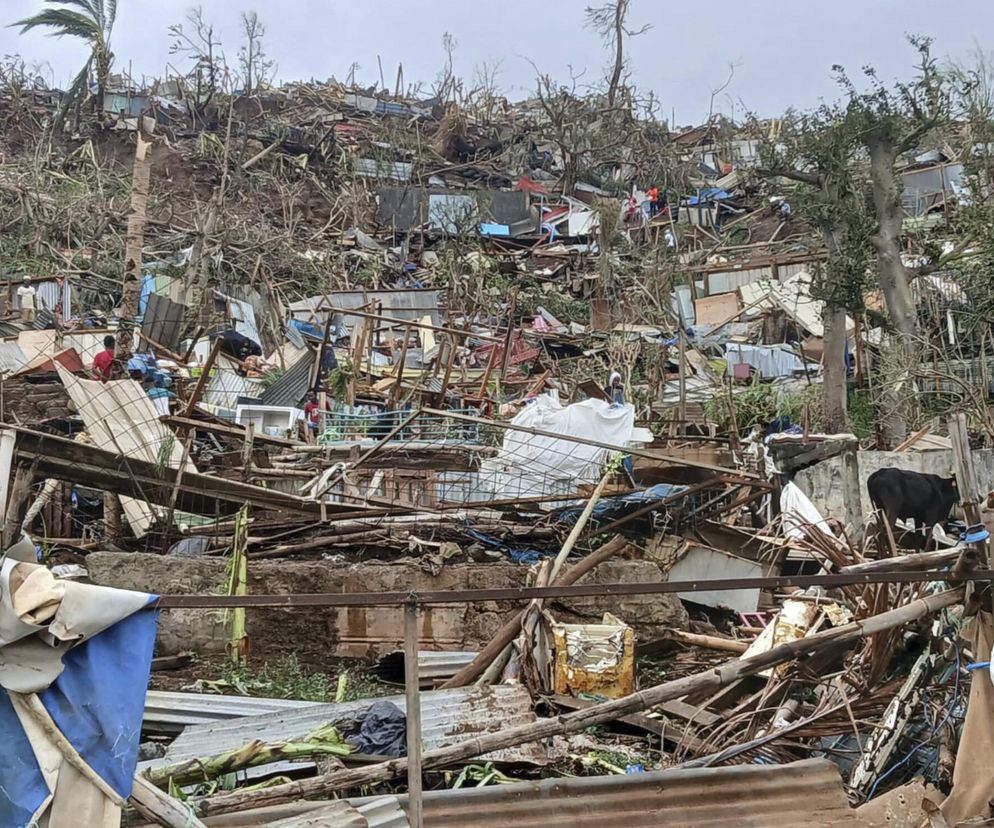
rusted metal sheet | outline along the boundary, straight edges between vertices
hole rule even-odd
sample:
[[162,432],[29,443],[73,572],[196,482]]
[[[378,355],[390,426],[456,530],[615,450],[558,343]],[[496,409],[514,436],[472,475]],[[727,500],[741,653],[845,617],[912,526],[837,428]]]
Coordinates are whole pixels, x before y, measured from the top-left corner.
[[[432,828],[507,828],[678,828],[857,828],[861,824],[850,808],[837,767],[826,760],[814,759],[783,765],[749,765],[587,778],[555,779],[469,789],[431,791],[424,794],[424,822]],[[284,810],[300,814],[320,809],[325,803],[298,803],[288,806],[205,819],[210,828],[241,828],[268,823]],[[407,822],[389,802],[393,799],[406,809],[407,796],[352,799],[348,800],[361,814],[370,804],[389,814],[389,819],[374,823],[383,828],[406,828]]]
[[809,760],[781,766],[751,765],[601,777],[543,781],[465,790],[430,792],[424,796],[424,822],[434,828],[474,826],[478,828],[513,826],[517,828],[568,826],[574,828],[617,826],[627,828],[698,828],[735,826],[739,828],[798,828],[833,828],[858,825],[847,799],[838,768],[826,760]]
[[[339,657],[366,657],[371,651],[380,653],[389,652],[402,642],[402,625],[403,609],[399,607],[343,607],[337,611],[337,625],[338,635],[334,654]],[[453,649],[462,645],[465,632],[466,607],[458,604],[440,604],[422,609],[422,621],[421,644],[444,649]]]
[[[377,699],[366,699],[342,704],[317,704],[297,709],[244,717],[186,729],[170,746],[161,764],[169,764],[212,755],[241,747],[256,739],[272,742],[300,739],[320,725],[331,722],[343,732],[349,732]],[[431,750],[505,728],[531,723],[536,720],[527,690],[519,685],[500,685],[493,687],[472,687],[422,693],[422,731],[425,750]],[[531,744],[499,751],[485,758],[541,765],[548,762],[547,753],[541,744]],[[403,695],[387,698],[403,711],[406,703]]]
[[618,698],[632,694],[634,687],[634,631],[628,625],[572,625],[556,624],[553,628],[555,651],[553,683],[555,692],[562,695],[578,695],[582,693],[593,693],[609,698]]

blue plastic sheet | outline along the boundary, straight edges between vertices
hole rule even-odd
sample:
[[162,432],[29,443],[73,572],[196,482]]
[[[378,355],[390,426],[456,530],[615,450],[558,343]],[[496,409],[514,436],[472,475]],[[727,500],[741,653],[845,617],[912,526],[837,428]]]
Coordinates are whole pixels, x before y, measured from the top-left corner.
[[322,327],[316,324],[302,321],[302,320],[291,319],[288,324],[296,329],[305,336],[315,339],[323,341],[324,337],[324,332]]
[[468,535],[486,546],[501,552],[517,563],[528,564],[534,564],[543,558],[553,556],[555,552],[532,549],[516,549],[494,537],[485,534],[474,529],[467,529]]
[[[64,671],[50,687],[38,695],[56,724],[87,764],[123,798],[129,797],[136,767],[145,697],[156,633],[157,611],[139,611],[69,651],[63,657]],[[29,824],[31,816],[44,802],[49,792],[28,741],[6,692],[0,689],[0,785],[5,793],[0,798],[0,826],[21,826]]]
[[28,738],[21,727],[17,716],[6,692],[0,690],[0,777],[3,781],[4,792],[0,797],[0,826],[28,826],[37,809],[43,804],[49,793]]
[[[595,524],[606,521],[614,521],[651,503],[663,500],[686,490],[686,486],[667,484],[658,484],[646,489],[615,497],[602,498],[594,507],[590,521]],[[576,522],[586,506],[568,507],[558,513],[557,521],[568,525]]]

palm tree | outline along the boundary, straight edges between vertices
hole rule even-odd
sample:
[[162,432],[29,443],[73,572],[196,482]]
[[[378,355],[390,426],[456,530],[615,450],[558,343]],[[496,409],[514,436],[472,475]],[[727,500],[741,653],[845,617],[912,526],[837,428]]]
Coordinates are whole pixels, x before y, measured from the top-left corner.
[[104,92],[107,86],[113,55],[110,49],[110,38],[117,11],[117,0],[44,0],[59,7],[44,9],[33,16],[14,22],[11,26],[20,26],[22,34],[37,27],[48,27],[50,36],[58,37],[71,36],[85,41],[90,45],[91,55],[63,97],[62,104],[56,116],[56,127],[60,126],[66,114],[72,107],[80,105],[85,99],[91,71],[95,75],[97,86],[97,106],[102,109]]

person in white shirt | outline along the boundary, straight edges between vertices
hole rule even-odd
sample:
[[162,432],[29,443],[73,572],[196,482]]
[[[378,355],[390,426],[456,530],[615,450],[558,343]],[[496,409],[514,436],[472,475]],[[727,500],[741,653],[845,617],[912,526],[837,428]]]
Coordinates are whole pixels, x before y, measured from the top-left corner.
[[17,295],[19,300],[20,316],[22,321],[29,324],[34,322],[36,313],[36,290],[32,284],[30,277],[25,276],[22,284],[17,291]]

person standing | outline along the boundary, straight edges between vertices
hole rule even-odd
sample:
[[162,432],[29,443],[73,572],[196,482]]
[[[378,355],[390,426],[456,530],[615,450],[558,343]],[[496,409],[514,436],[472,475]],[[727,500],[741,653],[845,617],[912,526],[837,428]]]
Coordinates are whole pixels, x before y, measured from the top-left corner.
[[671,252],[675,252],[677,245],[675,234],[673,232],[671,227],[666,227],[663,236],[665,247]]
[[169,406],[169,402],[175,395],[167,389],[164,377],[154,377],[147,375],[143,383],[147,394],[159,414],[163,416],[168,416],[170,412]]
[[649,203],[650,213],[650,217],[656,216],[659,211],[659,189],[654,185],[649,188],[647,192]]
[[35,321],[36,313],[36,290],[32,284],[29,276],[25,276],[21,285],[17,291],[19,302],[21,320],[27,324],[31,324]]
[[115,353],[116,341],[113,336],[108,335],[103,339],[104,349],[95,356],[92,371],[96,379],[106,382],[111,379],[113,361]]

